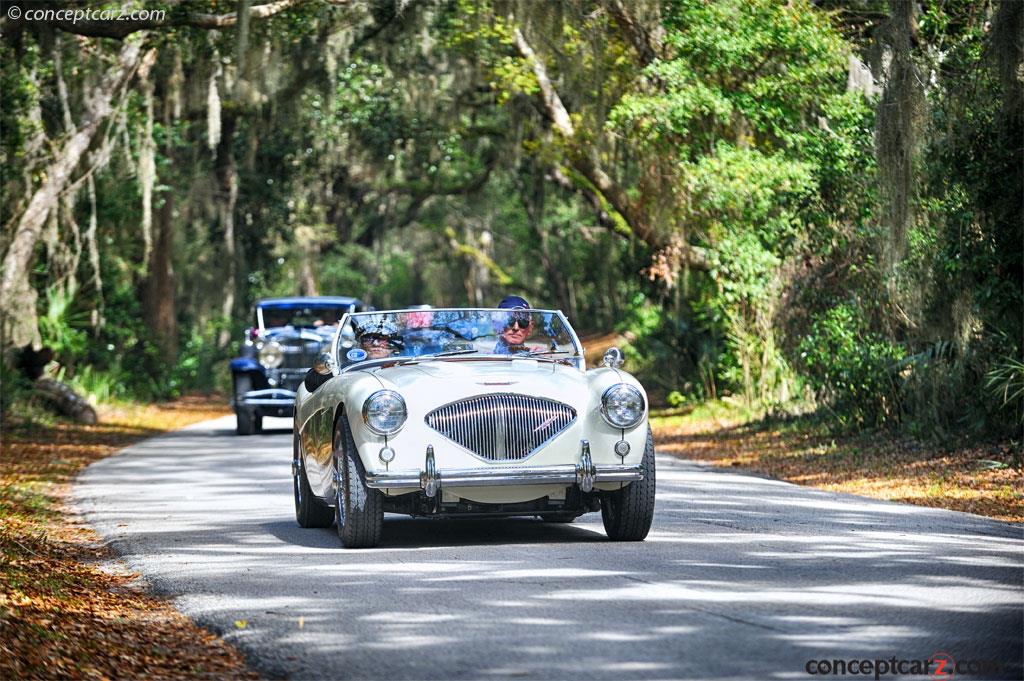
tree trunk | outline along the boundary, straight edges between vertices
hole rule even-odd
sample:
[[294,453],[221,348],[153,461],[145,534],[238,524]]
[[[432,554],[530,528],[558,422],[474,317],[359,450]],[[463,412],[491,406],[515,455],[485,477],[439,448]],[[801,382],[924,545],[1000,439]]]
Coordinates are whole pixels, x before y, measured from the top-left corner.
[[320,296],[316,272],[316,264],[319,260],[320,246],[315,227],[302,225],[295,228],[294,236],[299,258],[298,294],[304,296]]
[[143,288],[143,313],[148,326],[165,360],[170,363],[176,362],[178,347],[176,319],[176,308],[175,287],[172,257],[174,239],[173,192],[168,190],[164,195],[164,202],[157,215],[155,242],[149,258],[147,276]]
[[559,307],[567,313],[571,312],[569,289],[566,278],[553,259],[551,253],[551,248],[549,236],[543,225],[544,210],[546,197],[545,191],[546,179],[543,173],[538,169],[534,169],[530,186],[523,188],[523,202],[531,228],[538,240],[540,248],[538,255],[548,280],[548,288],[547,295],[556,299]]
[[0,282],[0,309],[3,319],[0,330],[5,347],[19,347],[29,344],[38,347],[40,343],[36,310],[36,293],[28,282],[36,247],[48,216],[58,203],[59,197],[99,128],[113,110],[112,101],[130,80],[141,62],[147,69],[155,57],[155,51],[149,50],[144,56],[138,43],[125,43],[121,50],[117,65],[111,68],[86,99],[85,113],[76,131],[66,141],[54,159],[41,174],[45,179],[35,192],[18,222],[13,239],[4,257],[2,278]]
[[[237,271],[234,218],[238,195],[238,181],[237,168],[234,156],[234,137],[237,121],[236,115],[232,112],[224,115],[221,126],[221,137],[217,147],[216,160],[215,164],[218,184],[218,216],[223,235],[225,270],[222,311],[222,316],[229,326],[233,317],[237,287]],[[221,330],[218,340],[218,347],[225,348],[231,338],[230,328],[226,327]]]

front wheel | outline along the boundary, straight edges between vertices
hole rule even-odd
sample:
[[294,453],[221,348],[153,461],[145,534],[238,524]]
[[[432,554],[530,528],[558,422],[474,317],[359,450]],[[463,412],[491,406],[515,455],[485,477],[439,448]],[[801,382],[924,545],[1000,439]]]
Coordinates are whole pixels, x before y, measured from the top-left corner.
[[617,541],[641,541],[647,536],[653,520],[656,481],[655,468],[655,453],[652,432],[648,425],[647,438],[643,459],[644,479],[630,483],[627,487],[607,494],[601,501],[602,519],[608,538]]
[[383,514],[383,500],[381,491],[366,487],[364,470],[356,449],[346,416],[342,415],[336,425],[334,439],[334,460],[336,488],[335,518],[339,537],[346,548],[370,548],[378,545],[382,534]]
[[236,421],[236,431],[238,435],[251,435],[260,432],[262,428],[262,419],[252,411],[239,404],[240,397],[252,390],[252,378],[247,374],[240,373],[234,375],[234,386]]
[[236,413],[236,433],[239,435],[254,435],[257,431],[256,416],[251,412],[240,409]]

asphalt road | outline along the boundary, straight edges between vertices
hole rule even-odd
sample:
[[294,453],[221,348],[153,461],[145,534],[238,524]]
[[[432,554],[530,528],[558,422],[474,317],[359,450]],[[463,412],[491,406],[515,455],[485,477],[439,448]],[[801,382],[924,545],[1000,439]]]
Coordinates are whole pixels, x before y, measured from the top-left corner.
[[947,655],[961,664],[995,662],[1003,669],[940,678],[1022,678],[1024,544],[1021,527],[959,513],[913,507],[812,490],[770,480],[718,471],[659,456],[657,509],[653,531],[644,543],[607,542],[597,513],[567,525],[546,524],[532,519],[440,521],[386,515],[383,546],[369,550],[342,550],[333,530],[301,530],[294,521],[290,473],[291,434],[287,420],[267,420],[283,427],[264,436],[236,437],[232,419],[221,419],[144,442],[89,467],[75,485],[76,506],[158,593],[171,596],[178,608],[238,646],[256,669],[269,677],[347,679],[826,679],[833,660],[857,660],[855,678],[875,678],[860,660],[909,661]]

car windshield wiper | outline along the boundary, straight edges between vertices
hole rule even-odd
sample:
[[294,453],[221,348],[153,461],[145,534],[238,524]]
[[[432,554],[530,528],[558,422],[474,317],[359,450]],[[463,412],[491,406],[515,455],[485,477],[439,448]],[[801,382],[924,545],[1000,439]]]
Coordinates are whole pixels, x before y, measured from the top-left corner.
[[527,357],[539,357],[553,355],[565,355],[570,354],[570,351],[556,350],[539,350],[528,353]]
[[479,352],[478,350],[470,348],[468,349],[462,349],[422,355],[418,358],[431,358],[451,356],[475,353]]
[[463,349],[457,350],[426,354],[413,357],[404,358],[396,362],[395,364],[404,365],[430,359],[475,353],[480,352],[475,349]]

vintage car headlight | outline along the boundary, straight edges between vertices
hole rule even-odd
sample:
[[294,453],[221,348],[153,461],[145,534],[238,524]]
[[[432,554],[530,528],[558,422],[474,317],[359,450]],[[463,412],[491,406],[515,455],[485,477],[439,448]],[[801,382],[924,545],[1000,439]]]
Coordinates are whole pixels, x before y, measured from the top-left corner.
[[379,435],[390,435],[401,429],[407,419],[407,410],[404,400],[398,393],[391,390],[381,390],[372,394],[364,403],[362,410],[363,420],[371,431]]
[[262,345],[258,353],[258,359],[260,364],[264,367],[270,369],[279,367],[283,361],[283,351],[279,343],[271,341]]
[[603,394],[601,400],[601,413],[605,420],[611,425],[617,428],[629,428],[635,426],[643,417],[645,410],[645,401],[639,390],[632,386],[624,383],[618,383],[608,388]]

